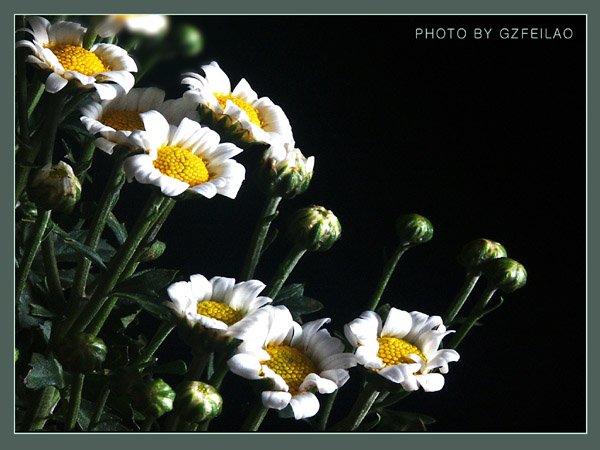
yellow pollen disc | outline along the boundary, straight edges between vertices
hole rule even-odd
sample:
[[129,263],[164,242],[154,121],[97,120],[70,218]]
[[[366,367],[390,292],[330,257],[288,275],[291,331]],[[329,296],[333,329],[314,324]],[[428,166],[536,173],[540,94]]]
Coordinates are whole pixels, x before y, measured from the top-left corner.
[[392,365],[416,363],[407,356],[410,354],[415,354],[421,357],[426,362],[427,360],[421,351],[415,346],[404,340],[392,337],[382,337],[377,339],[379,343],[379,350],[377,355],[383,362],[386,368],[387,367]]
[[65,44],[62,44],[49,47],[63,67],[65,71],[74,71],[87,76],[90,76],[100,72],[105,72],[110,71],[109,66],[105,65],[103,61],[94,53],[83,48],[83,47]]
[[123,130],[127,131],[140,130],[145,130],[144,125],[140,117],[140,113],[136,111],[122,111],[112,110],[103,114],[101,121],[103,124],[116,130]]
[[224,323],[228,326],[231,326],[243,318],[242,312],[234,309],[223,303],[208,300],[198,303],[197,308],[197,313],[210,318],[218,320]]
[[194,154],[189,150],[174,146],[163,146],[157,150],[158,154],[157,158],[153,163],[154,167],[165,175],[187,183],[191,186],[195,186],[209,181],[209,175],[205,160]]
[[269,368],[282,377],[288,386],[290,394],[295,395],[299,393],[299,387],[303,382],[307,375],[311,373],[317,373],[317,368],[310,358],[299,349],[285,345],[270,345],[265,348],[271,359],[262,363],[268,366]]
[[227,100],[230,100],[238,107],[246,112],[251,122],[260,127],[262,127],[262,122],[259,116],[257,111],[251,104],[240,98],[231,94],[226,94],[216,93],[214,94],[222,108],[225,109]]

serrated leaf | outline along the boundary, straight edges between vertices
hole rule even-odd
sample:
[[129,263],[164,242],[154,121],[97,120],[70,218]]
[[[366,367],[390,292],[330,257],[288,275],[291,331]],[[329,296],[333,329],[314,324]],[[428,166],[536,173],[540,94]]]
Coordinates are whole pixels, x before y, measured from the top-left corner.
[[323,304],[320,302],[312,298],[303,296],[304,297],[299,297],[291,298],[280,303],[282,305],[286,306],[291,312],[294,319],[300,318],[300,316],[316,312],[323,309]]
[[122,299],[135,302],[141,306],[145,311],[162,320],[170,320],[172,316],[169,309],[161,303],[164,301],[159,297],[154,295],[146,295],[138,293],[137,294],[125,292],[114,292],[110,295],[116,296]]
[[177,270],[157,269],[148,269],[137,273],[118,284],[114,289],[122,293],[146,293],[153,294],[170,285],[178,272]]
[[119,318],[120,321],[123,326],[123,329],[126,329],[137,316],[139,314],[140,310],[138,308],[138,310],[131,314]]
[[71,247],[79,254],[84,256],[97,266],[103,270],[106,270],[106,267],[101,256],[94,250],[88,246],[82,243],[75,239],[63,230],[56,226],[54,230],[63,240],[66,245]]
[[64,387],[64,379],[62,367],[54,358],[47,359],[42,355],[38,353],[33,353],[30,364],[31,369],[25,378],[24,382],[27,387],[31,389],[37,389],[49,386],[54,386],[60,389]]
[[108,217],[107,224],[111,230],[114,234],[119,244],[123,244],[127,238],[128,234],[124,224],[119,222],[112,212]]
[[31,312],[31,308],[34,303],[34,299],[32,289],[29,284],[25,286],[17,303],[17,314],[18,322],[21,327],[25,329],[30,328],[37,326],[41,324],[43,320],[40,318],[33,316]]
[[[55,234],[55,251],[57,262],[77,262],[80,254],[70,245],[68,245],[62,237]],[[103,262],[109,261],[111,257],[115,254],[116,250],[104,240],[101,238],[95,250]],[[87,230],[78,230],[67,233],[61,229],[60,231],[66,234],[71,239],[75,240],[83,245],[88,232]]]
[[274,300],[272,304],[277,304],[294,298],[303,296],[304,288],[304,283],[299,283],[297,284],[293,284],[285,286],[282,288]]

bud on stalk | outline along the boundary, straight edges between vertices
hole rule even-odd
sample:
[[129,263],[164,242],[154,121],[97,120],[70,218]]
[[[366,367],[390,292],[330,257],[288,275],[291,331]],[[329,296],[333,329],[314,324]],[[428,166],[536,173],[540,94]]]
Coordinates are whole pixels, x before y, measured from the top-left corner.
[[39,170],[33,179],[28,190],[29,199],[33,201],[38,207],[47,210],[53,210],[67,212],[71,211],[73,207],[79,200],[81,196],[81,185],[70,166],[62,161],[55,165],[48,164]]
[[341,225],[337,217],[330,211],[320,206],[310,206],[299,210],[292,216],[288,230],[288,237],[296,244],[309,251],[326,251],[341,237]]

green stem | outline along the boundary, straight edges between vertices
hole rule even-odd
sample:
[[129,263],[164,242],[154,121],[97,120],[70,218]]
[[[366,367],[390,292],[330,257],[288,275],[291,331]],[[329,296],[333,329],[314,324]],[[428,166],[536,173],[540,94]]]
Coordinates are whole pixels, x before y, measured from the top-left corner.
[[164,53],[160,51],[156,51],[151,54],[145,59],[144,64],[140,69],[135,77],[135,84],[137,85],[150,69],[154,67],[162,57]]
[[65,431],[72,431],[75,427],[77,420],[79,412],[81,401],[81,397],[85,376],[84,374],[78,373],[74,375],[75,379],[74,383],[72,384],[69,402],[65,424]]
[[108,384],[106,384],[101,391],[100,396],[96,403],[96,406],[91,419],[89,423],[87,431],[93,431],[99,422],[104,409],[105,405],[110,394],[110,389]]
[[17,300],[20,298],[28,277],[30,269],[38,249],[45,230],[50,218],[51,212],[43,210],[45,211],[38,211],[38,215],[24,249],[23,255],[18,268],[16,272],[15,297]]
[[[93,160],[94,155],[96,146],[95,139],[88,139],[85,143],[79,156],[77,163],[82,165],[89,162]],[[79,179],[82,184],[89,169],[89,167],[84,169],[78,170],[75,174]]]
[[202,375],[207,364],[209,359],[210,353],[205,352],[201,351],[195,351],[192,361],[189,367],[186,375],[186,379],[189,380],[199,381],[202,377]]
[[253,277],[262,252],[264,242],[271,224],[277,211],[278,206],[282,198],[276,196],[272,196],[268,198],[266,203],[257,222],[251,239],[250,244],[242,272],[241,280],[248,280]]
[[94,17],[91,21],[84,36],[83,43],[82,45],[84,49],[89,50],[95,42],[97,36],[96,27],[97,21],[100,19]]
[[281,288],[291,273],[298,262],[307,250],[299,246],[295,245],[290,251],[284,260],[280,265],[275,275],[265,290],[264,295],[273,299],[275,299]]
[[348,416],[343,421],[341,429],[344,431],[353,431],[360,425],[368,413],[380,393],[372,384],[368,383],[361,392]]
[[487,287],[469,315],[467,319],[453,336],[448,345],[447,348],[454,349],[459,345],[470,330],[485,312],[485,307],[496,291],[496,288],[491,287]]
[[454,301],[450,306],[444,316],[443,322],[447,325],[453,320],[460,311],[468,297],[472,291],[478,280],[480,276],[479,273],[469,271],[467,273],[465,281],[462,287]]
[[382,409],[393,405],[397,403],[411,394],[411,392],[405,391],[398,394],[392,396],[388,396],[385,400],[378,401],[372,406],[371,411]]
[[27,102],[28,95],[26,71],[26,56],[29,50],[25,49],[17,49],[16,66],[16,95],[18,116],[19,132],[20,137],[23,142],[28,145],[30,142],[30,135],[29,120]]
[[61,331],[61,339],[73,328],[78,332],[83,331],[94,318],[103,305],[125,269],[134,253],[146,235],[150,230],[156,221],[158,217],[163,197],[159,191],[155,191],[150,197],[126,240],[113,257],[108,265],[107,269],[92,296],[83,308],[80,314],[74,313],[76,318],[68,317],[66,325]]
[[139,365],[143,364],[149,361],[152,357],[156,351],[175,327],[175,325],[169,322],[162,322],[149,343],[145,347],[137,359],[134,364]]
[[382,275],[368,305],[368,310],[374,311],[377,307],[383,293],[392,275],[397,264],[401,257],[408,248],[403,245],[399,245],[394,252],[394,253],[386,262],[383,271]]
[[55,311],[62,311],[66,303],[60,279],[56,258],[54,246],[54,241],[52,235],[48,235],[42,242],[41,245],[45,271],[50,297],[50,303]]
[[262,403],[262,399],[259,397],[250,413],[241,427],[240,431],[257,431],[260,426],[264,420],[268,411],[268,408],[264,407]]
[[327,423],[334,403],[336,398],[339,391],[337,390],[332,393],[333,394],[328,395],[326,399],[324,400],[323,405],[320,412],[317,424],[317,429],[320,431],[325,431],[327,427]]
[[34,407],[30,407],[27,412],[21,427],[21,431],[38,431],[43,428],[58,400],[58,390],[52,386],[46,386],[39,391],[36,396],[33,403]]
[[37,106],[42,96],[45,91],[45,84],[37,79],[35,81],[35,86],[34,93],[29,101],[29,106],[27,110],[27,115],[29,119],[37,107]]
[[155,420],[155,418],[150,416],[146,418],[142,426],[141,431],[142,431],[146,432],[151,431],[152,426]]

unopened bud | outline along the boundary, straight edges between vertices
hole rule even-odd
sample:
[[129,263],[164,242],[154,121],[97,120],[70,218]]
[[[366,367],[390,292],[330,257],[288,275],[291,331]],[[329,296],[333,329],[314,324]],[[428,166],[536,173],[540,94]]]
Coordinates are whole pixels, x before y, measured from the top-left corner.
[[210,385],[199,381],[185,381],[177,388],[174,406],[174,411],[184,420],[190,423],[197,423],[217,417],[222,411],[223,400],[217,389]]
[[296,244],[309,251],[327,251],[338,240],[341,235],[341,225],[337,217],[330,211],[320,206],[310,206],[299,210],[292,216],[288,230],[288,237]]
[[138,385],[134,386],[133,391],[133,398],[135,406],[145,415],[149,417],[157,418],[172,410],[175,397],[175,391],[165,382],[161,378],[145,380]]
[[173,32],[173,42],[180,55],[187,58],[195,57],[204,49],[204,39],[202,33],[196,26],[189,24],[179,24]]
[[480,273],[483,265],[488,260],[506,257],[507,253],[504,247],[500,243],[486,239],[481,238],[472,241],[466,244],[461,251],[458,258],[459,263],[469,271]]
[[314,164],[315,160],[313,156],[306,158],[299,149],[295,148],[293,143],[288,143],[281,145],[274,145],[265,151],[263,158],[263,163],[259,173],[259,183],[262,190],[267,194],[288,199],[294,198],[295,196],[304,192],[308,189],[313,174]]
[[483,274],[487,277],[489,285],[507,293],[511,293],[525,285],[527,278],[527,273],[524,266],[512,259],[505,257],[490,260],[483,265]]
[[53,210],[69,212],[79,200],[81,196],[81,185],[70,166],[62,161],[55,165],[48,164],[38,171],[33,180],[28,190],[29,199],[33,201],[38,207],[47,210]]
[[88,373],[100,368],[106,357],[107,353],[107,348],[102,339],[96,337],[87,333],[80,333],[64,341],[57,351],[57,358],[66,370],[73,372],[84,373]]
[[140,259],[141,262],[149,262],[154,260],[160,257],[164,252],[166,248],[166,245],[163,241],[155,240],[147,251],[143,253]]
[[403,215],[398,218],[396,223],[397,233],[401,245],[408,247],[415,246],[429,241],[433,236],[433,227],[430,221],[426,218],[417,214],[412,213]]

